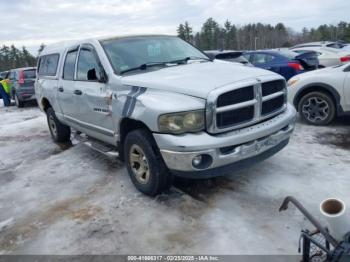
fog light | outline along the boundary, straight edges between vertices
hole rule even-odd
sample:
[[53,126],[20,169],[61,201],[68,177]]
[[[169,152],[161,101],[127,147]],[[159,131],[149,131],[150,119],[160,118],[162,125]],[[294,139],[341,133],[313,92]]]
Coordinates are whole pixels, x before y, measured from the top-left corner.
[[201,164],[202,160],[202,156],[201,155],[197,155],[199,156],[194,157],[192,161],[193,166],[197,167]]
[[212,157],[210,155],[206,154],[201,154],[203,155],[198,155],[194,157],[193,156],[192,162],[192,166],[196,169],[206,169],[210,167],[213,161]]

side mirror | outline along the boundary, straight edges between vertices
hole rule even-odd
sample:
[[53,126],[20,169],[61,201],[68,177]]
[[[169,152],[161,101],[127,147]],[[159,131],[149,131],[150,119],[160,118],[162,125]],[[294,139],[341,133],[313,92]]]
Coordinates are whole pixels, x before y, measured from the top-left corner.
[[103,69],[101,68],[99,76],[99,78],[98,82],[103,83],[107,83],[108,81],[108,79],[107,75]]

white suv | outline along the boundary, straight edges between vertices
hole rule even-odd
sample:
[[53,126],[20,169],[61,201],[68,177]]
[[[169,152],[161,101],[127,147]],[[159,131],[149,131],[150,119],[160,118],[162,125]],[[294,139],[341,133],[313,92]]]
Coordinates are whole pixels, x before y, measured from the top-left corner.
[[331,67],[298,75],[292,78],[288,82],[288,93],[289,100],[295,107],[300,114],[303,120],[311,124],[318,125],[325,125],[331,122],[334,118],[334,117],[350,113],[350,64],[345,64],[347,65]]

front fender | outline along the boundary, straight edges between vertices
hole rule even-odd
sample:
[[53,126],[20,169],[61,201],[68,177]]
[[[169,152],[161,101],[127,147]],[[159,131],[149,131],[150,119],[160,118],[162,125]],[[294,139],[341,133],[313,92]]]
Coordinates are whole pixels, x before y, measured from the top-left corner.
[[119,124],[123,118],[129,118],[143,122],[151,131],[158,132],[158,117],[162,114],[188,111],[201,109],[205,109],[205,100],[200,98],[195,97],[163,90],[132,86],[129,90],[125,90],[113,96],[113,114],[119,115]]

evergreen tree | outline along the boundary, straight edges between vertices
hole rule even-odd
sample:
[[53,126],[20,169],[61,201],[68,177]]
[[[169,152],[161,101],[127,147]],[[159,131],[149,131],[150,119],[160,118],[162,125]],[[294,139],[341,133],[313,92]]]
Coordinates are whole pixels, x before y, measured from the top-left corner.
[[179,37],[184,40],[186,40],[186,38],[185,29],[183,24],[180,24],[178,28],[177,29],[177,33],[178,37]]
[[46,45],[42,43],[39,48],[38,51],[38,57],[43,50],[44,50],[45,46]]
[[219,25],[213,18],[209,18],[203,25],[201,31],[201,48],[205,50],[214,49],[219,49],[223,48],[222,42],[220,40],[221,33],[221,29]]
[[193,42],[198,47],[204,50],[215,49],[231,49],[244,50],[263,49],[286,47],[292,46],[296,44],[314,41],[324,41],[328,40],[333,41],[342,40],[350,43],[350,23],[342,21],[335,25],[321,25],[316,28],[308,28],[304,27],[300,32],[296,32],[291,29],[286,27],[283,23],[278,23],[274,26],[270,24],[254,23],[241,26],[237,26],[233,24],[227,19],[222,26],[216,22],[213,18],[208,18],[203,24],[200,31],[193,34],[193,31],[187,22],[180,24],[177,30],[179,36],[187,41]]
[[36,58],[30,54],[26,48],[24,47],[23,46],[21,50],[12,45],[10,47],[3,45],[0,49],[0,71],[5,71],[16,68],[23,67],[28,67],[35,66],[36,64]]
[[185,36],[184,40],[185,40],[192,43],[193,41],[193,37],[192,33],[193,31],[192,27],[190,27],[189,23],[186,21],[183,27],[184,33],[184,38]]

